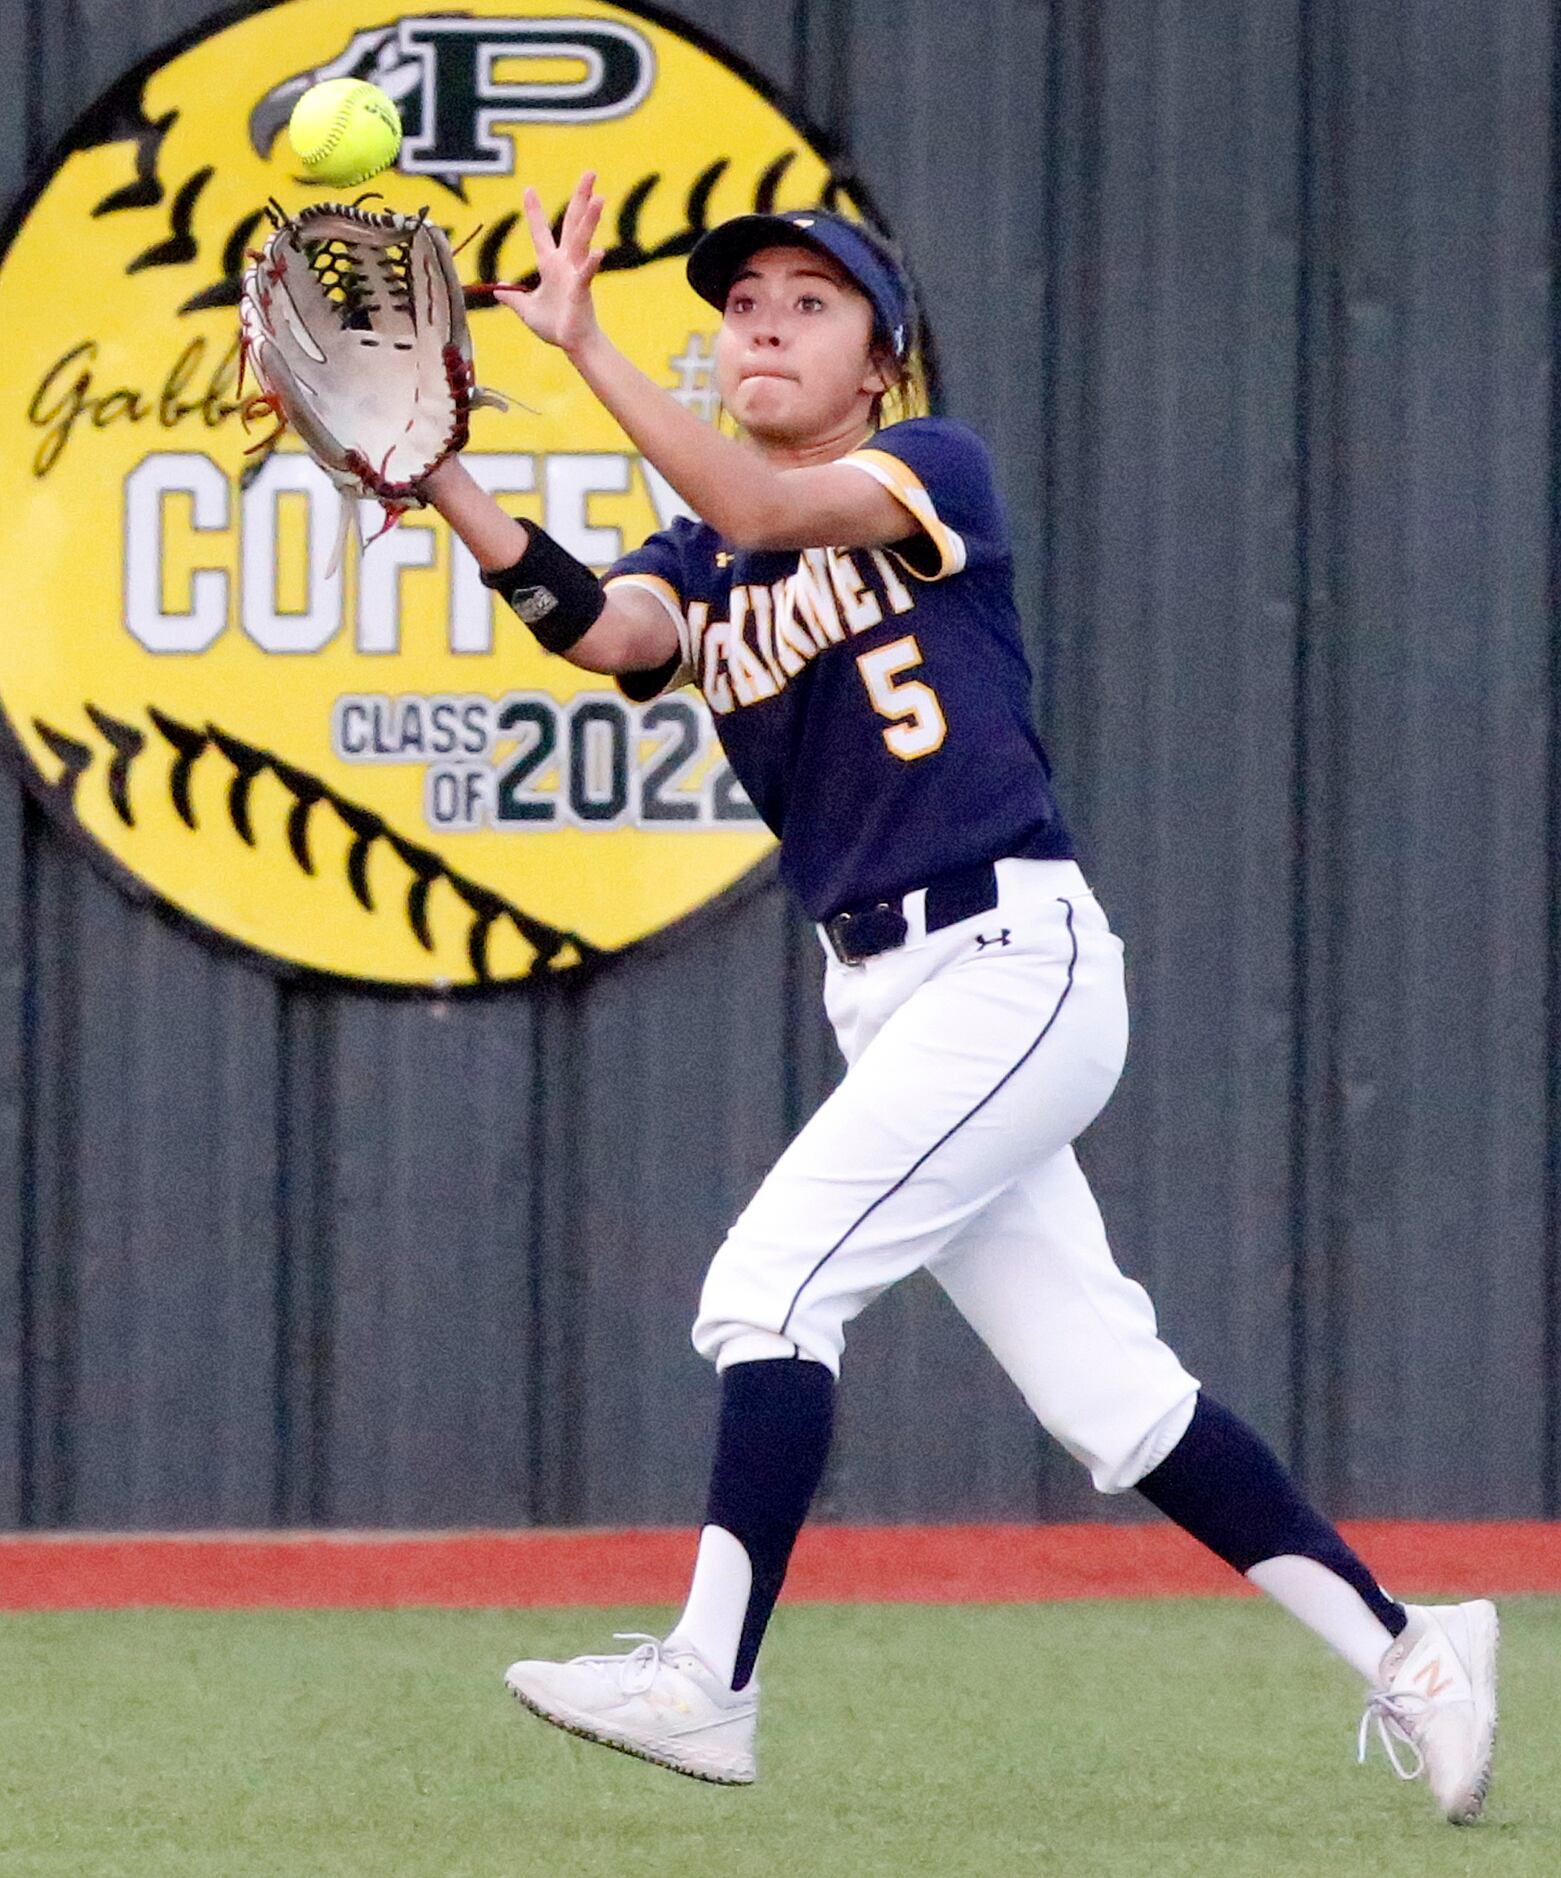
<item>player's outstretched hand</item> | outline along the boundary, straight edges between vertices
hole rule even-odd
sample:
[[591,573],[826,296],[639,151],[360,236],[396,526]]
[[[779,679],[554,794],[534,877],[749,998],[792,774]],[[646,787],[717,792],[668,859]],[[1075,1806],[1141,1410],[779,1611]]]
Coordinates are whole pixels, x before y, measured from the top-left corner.
[[590,286],[603,260],[603,253],[591,251],[591,243],[605,204],[594,192],[595,173],[586,171],[573,191],[556,241],[534,188],[524,191],[524,209],[535,248],[539,281],[529,292],[516,288],[498,288],[495,298],[513,309],[536,336],[571,353],[597,330]]

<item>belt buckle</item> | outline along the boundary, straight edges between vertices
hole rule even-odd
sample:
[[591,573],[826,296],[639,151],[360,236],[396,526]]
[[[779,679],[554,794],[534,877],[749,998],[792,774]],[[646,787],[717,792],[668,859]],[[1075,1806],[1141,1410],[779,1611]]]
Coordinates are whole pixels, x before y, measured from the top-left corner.
[[837,959],[846,967],[860,967],[866,960],[903,945],[908,934],[908,924],[898,902],[882,901],[865,907],[843,910],[828,921],[825,928]]

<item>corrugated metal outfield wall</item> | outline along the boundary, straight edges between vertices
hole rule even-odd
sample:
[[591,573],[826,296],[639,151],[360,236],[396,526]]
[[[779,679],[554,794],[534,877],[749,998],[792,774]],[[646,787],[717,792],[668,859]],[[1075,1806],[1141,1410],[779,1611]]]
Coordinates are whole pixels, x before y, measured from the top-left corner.
[[[1086,1149],[1124,1263],[1147,1278],[1189,1363],[1264,1427],[1338,1513],[1520,1515],[1557,1511],[1558,909],[1554,175],[1555,8],[1519,0],[692,0],[680,9],[755,63],[844,141],[913,254],[936,327],[948,407],[992,438],[1019,526],[1024,599],[1043,677],[1038,705],[1097,884],[1129,943],[1137,1031],[1128,1081]],[[8,776],[0,779],[0,1525],[668,1521],[697,1515],[714,1387],[685,1340],[701,1269],[728,1219],[831,1078],[812,940],[770,887],[680,941],[523,995],[442,1010],[285,988],[134,909],[65,851]],[[927,1285],[875,1306],[854,1335],[829,1509],[855,1517],[1078,1516],[1096,1503]],[[14,76],[0,115],[0,173],[7,187],[126,64],[203,16],[203,0],[2,0]]]

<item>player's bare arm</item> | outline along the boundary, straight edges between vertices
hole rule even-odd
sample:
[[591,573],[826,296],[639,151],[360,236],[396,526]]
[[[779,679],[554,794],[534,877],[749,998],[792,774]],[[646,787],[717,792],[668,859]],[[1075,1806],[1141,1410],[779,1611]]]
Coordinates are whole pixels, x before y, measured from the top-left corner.
[[718,344],[718,372],[723,398],[745,428],[743,442],[724,436],[682,406],[619,351],[598,324],[590,290],[603,256],[590,246],[604,206],[588,171],[571,197],[556,240],[534,190],[526,190],[525,209],[536,251],[539,282],[531,291],[501,290],[498,295],[538,337],[564,351],[604,407],[692,509],[734,547],[753,550],[834,546],[885,547],[915,532],[917,524],[890,492],[838,461],[871,434],[874,402],[890,387],[878,365],[860,365],[871,325],[871,310],[824,259],[797,248],[761,256],[733,284]]
[[[658,667],[678,654],[677,634],[667,610],[653,594],[625,584],[608,593],[605,606],[593,625],[561,655],[583,669],[612,674]],[[531,531],[476,483],[457,456],[441,463],[422,483],[423,492],[476,559],[484,573],[498,573],[521,562],[531,544]]]

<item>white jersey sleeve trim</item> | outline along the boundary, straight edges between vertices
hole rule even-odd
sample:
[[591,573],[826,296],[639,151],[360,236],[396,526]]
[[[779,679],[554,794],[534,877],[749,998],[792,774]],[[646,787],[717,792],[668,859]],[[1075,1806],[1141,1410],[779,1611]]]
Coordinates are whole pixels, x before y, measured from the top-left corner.
[[654,595],[664,608],[676,631],[683,662],[688,663],[692,657],[687,623],[678,594],[671,584],[659,576],[649,572],[633,572],[612,577],[604,582],[604,591],[610,592],[616,587],[630,585],[638,587]]
[[927,489],[913,470],[899,458],[884,450],[860,449],[839,460],[845,465],[864,471],[896,498],[926,535],[938,557],[937,568],[930,573],[899,554],[895,555],[918,580],[934,581],[959,573],[966,565],[966,546],[961,536],[942,521]]
[[649,572],[634,572],[612,577],[603,583],[605,592],[626,585],[636,586],[654,595],[666,611],[675,628],[679,650],[679,664],[659,690],[637,701],[649,702],[651,697],[665,696],[697,681],[688,625],[675,588],[661,577]]

